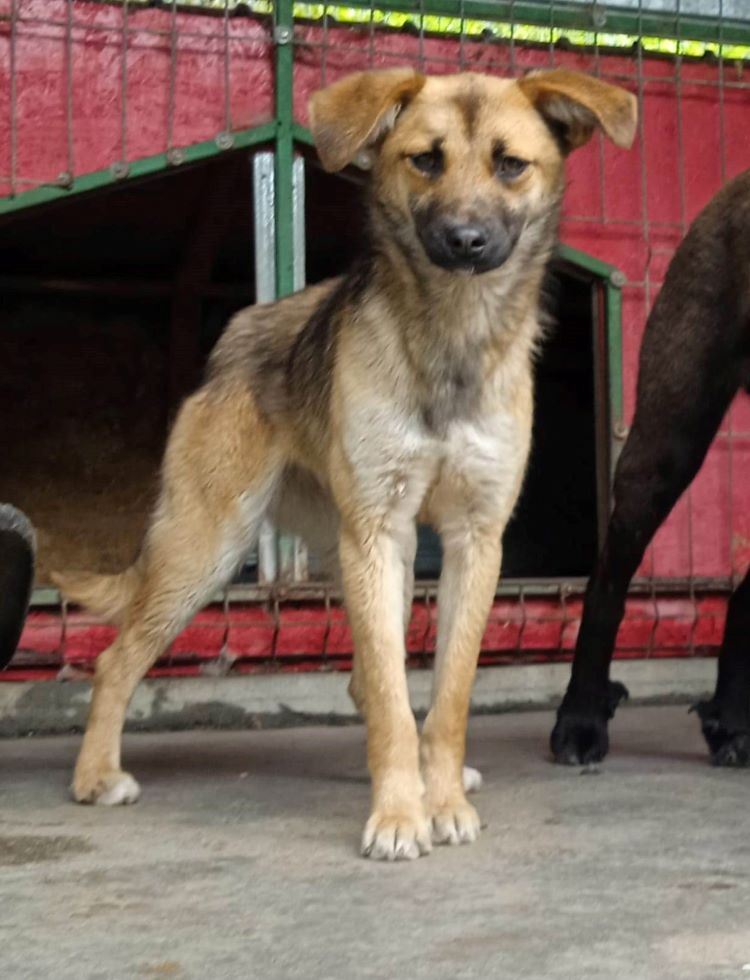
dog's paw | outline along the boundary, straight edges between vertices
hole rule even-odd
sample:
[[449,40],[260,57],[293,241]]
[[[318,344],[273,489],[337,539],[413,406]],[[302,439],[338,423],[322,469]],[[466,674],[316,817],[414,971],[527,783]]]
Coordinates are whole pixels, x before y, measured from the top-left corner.
[[362,855],[371,859],[388,861],[411,860],[427,854],[431,851],[431,838],[430,825],[421,808],[415,814],[382,812],[376,811],[368,819],[363,835],[361,849]]
[[725,767],[745,768],[750,767],[750,733],[727,733],[726,739],[716,751],[712,753],[711,760],[714,765]]
[[608,752],[609,742],[606,720],[597,717],[571,714],[559,717],[551,735],[550,744],[554,761],[559,764],[574,766],[601,762]]
[[112,771],[92,776],[87,774],[75,775],[71,792],[76,802],[83,804],[93,804],[107,806],[125,805],[135,803],[140,795],[140,788],[137,782],[129,773],[122,771]]
[[608,722],[613,716],[621,700],[625,699],[629,696],[626,688],[620,682],[609,682],[604,704],[587,706],[583,709],[577,709],[566,704],[565,699],[558,712],[557,720],[550,738],[550,745],[554,761],[560,764],[571,765],[586,765],[602,761],[609,750]]
[[479,792],[483,784],[483,778],[480,771],[468,766],[463,766],[462,777],[463,789],[466,794]]
[[709,748],[712,764],[717,766],[741,768],[750,766],[750,732],[746,726],[738,728],[721,719],[721,712],[714,700],[698,702],[690,709],[700,716],[703,736]]
[[446,844],[450,845],[472,843],[477,840],[480,832],[480,820],[476,809],[465,800],[459,800],[453,804],[441,806],[432,812],[432,843],[437,844]]

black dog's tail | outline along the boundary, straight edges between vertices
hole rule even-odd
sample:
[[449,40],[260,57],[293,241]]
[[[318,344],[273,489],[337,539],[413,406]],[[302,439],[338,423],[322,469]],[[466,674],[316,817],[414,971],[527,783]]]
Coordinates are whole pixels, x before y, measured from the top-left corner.
[[19,641],[27,613],[34,575],[35,553],[35,537],[33,528],[26,516],[10,505],[0,505],[0,671],[10,662]]

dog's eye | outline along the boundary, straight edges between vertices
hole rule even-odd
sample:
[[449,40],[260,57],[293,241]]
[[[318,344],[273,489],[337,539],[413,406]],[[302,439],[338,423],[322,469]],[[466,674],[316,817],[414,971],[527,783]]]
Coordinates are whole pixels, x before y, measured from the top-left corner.
[[530,163],[519,158],[507,155],[502,153],[495,154],[495,169],[498,176],[502,179],[508,181],[512,181],[520,177],[527,169]]
[[436,148],[430,151],[410,156],[409,158],[413,166],[421,173],[432,178],[438,176],[443,172],[444,165],[443,152]]

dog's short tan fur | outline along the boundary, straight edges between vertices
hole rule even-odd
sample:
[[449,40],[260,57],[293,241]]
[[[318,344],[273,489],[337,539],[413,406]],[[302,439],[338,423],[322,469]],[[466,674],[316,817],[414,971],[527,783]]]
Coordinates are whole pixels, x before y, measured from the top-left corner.
[[[126,706],[140,678],[197,609],[230,578],[253,542],[263,515],[310,538],[321,552],[338,559],[357,652],[350,690],[366,719],[373,801],[363,840],[363,853],[379,858],[415,857],[430,850],[432,842],[472,842],[480,831],[477,813],[465,798],[461,777],[468,706],[480,642],[499,573],[502,533],[518,496],[529,448],[532,413],[532,356],[540,331],[539,295],[544,269],[553,248],[564,181],[564,156],[600,128],[620,146],[629,145],[635,132],[635,99],[621,90],[575,73],[556,71],[531,75],[517,82],[469,74],[429,78],[401,69],[350,76],[312,97],[310,122],[323,165],[333,171],[367,155],[372,165],[370,251],[349,277],[309,288],[276,304],[248,309],[233,319],[212,355],[207,381],[182,407],[165,454],[160,500],[139,558],[122,576],[61,575],[63,592],[119,624],[119,636],[98,661],[90,717],[74,777],[74,797],[81,802],[124,803],[136,799],[139,787],[120,767],[120,737]],[[408,699],[404,662],[404,624],[410,613],[417,520],[431,523],[441,534],[444,551],[433,698],[420,740]],[[479,274],[435,264],[416,229],[439,237],[442,220],[473,222],[488,214],[517,239],[502,263]],[[529,163],[521,174],[506,174],[516,158]],[[440,173],[424,173],[438,159]]]

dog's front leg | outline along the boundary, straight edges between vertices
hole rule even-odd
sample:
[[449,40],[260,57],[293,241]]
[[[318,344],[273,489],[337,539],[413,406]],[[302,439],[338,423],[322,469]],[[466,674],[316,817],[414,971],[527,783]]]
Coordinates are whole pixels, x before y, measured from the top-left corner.
[[[403,529],[399,536],[400,549],[402,560],[404,578],[403,583],[403,627],[405,640],[412,617],[415,575],[414,567],[417,548],[417,528],[414,524]],[[348,691],[353,701],[362,718],[366,718],[365,690],[363,673],[360,658],[355,652]]]
[[432,824],[432,838],[434,843],[465,843],[474,841],[479,833],[479,817],[474,807],[465,798],[462,776],[469,705],[481,641],[498,580],[501,560],[501,527],[461,522],[443,531],[443,565],[438,594],[438,632],[432,704],[424,724],[421,742],[421,760],[426,789],[426,809]]
[[352,628],[363,698],[366,705],[368,760],[372,783],[372,813],[366,825],[362,842],[362,853],[372,858],[390,860],[413,858],[429,852],[431,845],[430,829],[424,808],[416,723],[410,706],[406,680],[403,623],[404,587],[404,566],[401,540],[377,521],[366,524],[345,520],[341,529],[340,554],[346,604]]

